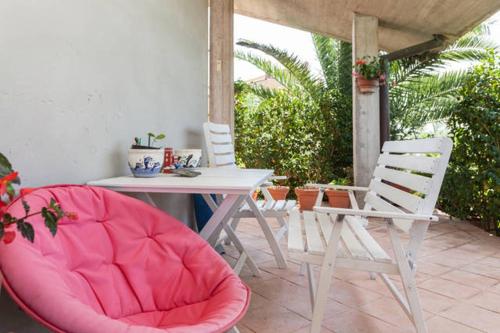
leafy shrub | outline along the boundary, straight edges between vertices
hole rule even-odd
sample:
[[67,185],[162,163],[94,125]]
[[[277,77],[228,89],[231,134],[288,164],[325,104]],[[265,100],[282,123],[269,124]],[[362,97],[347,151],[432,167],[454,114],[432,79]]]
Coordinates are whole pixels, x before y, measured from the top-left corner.
[[490,230],[496,228],[498,234],[500,219],[500,116],[500,64],[492,52],[491,58],[478,66],[471,72],[467,81],[460,91],[460,101],[448,121],[448,125],[451,136],[454,141],[454,148],[442,190],[439,203],[442,209],[453,216],[464,219],[471,219],[479,221],[485,229]]
[[329,91],[318,103],[309,96],[284,90],[278,90],[266,99],[255,101],[256,97],[250,90],[248,85],[243,82],[237,82],[235,86],[236,105],[235,110],[237,163],[246,168],[269,168],[274,169],[277,175],[286,175],[289,179],[285,182],[293,188],[302,185],[307,182],[329,182],[335,178],[349,176],[349,168],[352,164],[350,101],[341,94]]

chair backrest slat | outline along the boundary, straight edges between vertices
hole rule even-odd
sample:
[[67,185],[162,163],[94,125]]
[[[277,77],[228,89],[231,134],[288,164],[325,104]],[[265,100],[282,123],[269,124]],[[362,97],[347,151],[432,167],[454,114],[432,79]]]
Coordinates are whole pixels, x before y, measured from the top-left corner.
[[[434,209],[452,150],[452,141],[447,138],[426,139],[386,142],[383,147],[373,177],[369,186],[370,191],[365,198],[365,209],[383,210],[397,212],[409,212],[419,214],[432,214]],[[395,220],[394,224],[404,231],[408,232],[412,225],[411,221]]]
[[235,167],[235,156],[230,127],[226,124],[219,124],[208,122],[203,125],[206,146],[207,148],[209,167]]

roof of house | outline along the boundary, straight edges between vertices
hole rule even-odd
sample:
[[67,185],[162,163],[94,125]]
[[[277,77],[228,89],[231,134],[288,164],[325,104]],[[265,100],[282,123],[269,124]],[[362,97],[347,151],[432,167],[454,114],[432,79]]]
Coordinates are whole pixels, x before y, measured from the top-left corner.
[[350,0],[235,0],[235,12],[240,14],[337,38],[342,40],[351,41],[352,37],[352,13],[374,16],[379,18],[379,42],[380,48],[389,51],[395,51],[433,39],[434,35],[443,35],[449,41],[455,40],[499,10],[500,10],[500,0]]

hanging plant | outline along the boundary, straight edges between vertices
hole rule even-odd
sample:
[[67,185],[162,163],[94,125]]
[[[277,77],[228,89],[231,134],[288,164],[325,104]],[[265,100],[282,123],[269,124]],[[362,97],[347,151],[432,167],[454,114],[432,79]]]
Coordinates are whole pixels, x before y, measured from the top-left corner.
[[357,85],[361,93],[366,94],[375,92],[376,88],[381,84],[385,84],[385,76],[383,72],[379,57],[366,56],[362,58],[358,58],[355,62],[354,68],[353,75],[356,79]]

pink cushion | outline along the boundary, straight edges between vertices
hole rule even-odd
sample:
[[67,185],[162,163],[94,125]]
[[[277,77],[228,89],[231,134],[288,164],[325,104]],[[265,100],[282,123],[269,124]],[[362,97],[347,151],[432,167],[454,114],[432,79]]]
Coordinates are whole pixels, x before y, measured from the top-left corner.
[[[34,211],[47,204],[50,197],[55,197],[66,211],[76,211],[80,218],[76,221],[65,220],[60,223],[57,235],[54,239],[43,225],[43,221],[39,216],[32,219],[36,232],[35,244],[31,244],[20,236],[10,245],[0,245],[0,266],[5,278],[4,285],[11,295],[27,312],[47,326],[58,332],[93,333],[142,333],[165,332],[173,333],[224,332],[233,326],[245,313],[249,300],[249,290],[233,272],[229,266],[205,241],[181,223],[163,212],[135,199],[104,189],[70,185],[38,189],[25,197]],[[8,210],[20,216],[23,208],[18,200]]]

